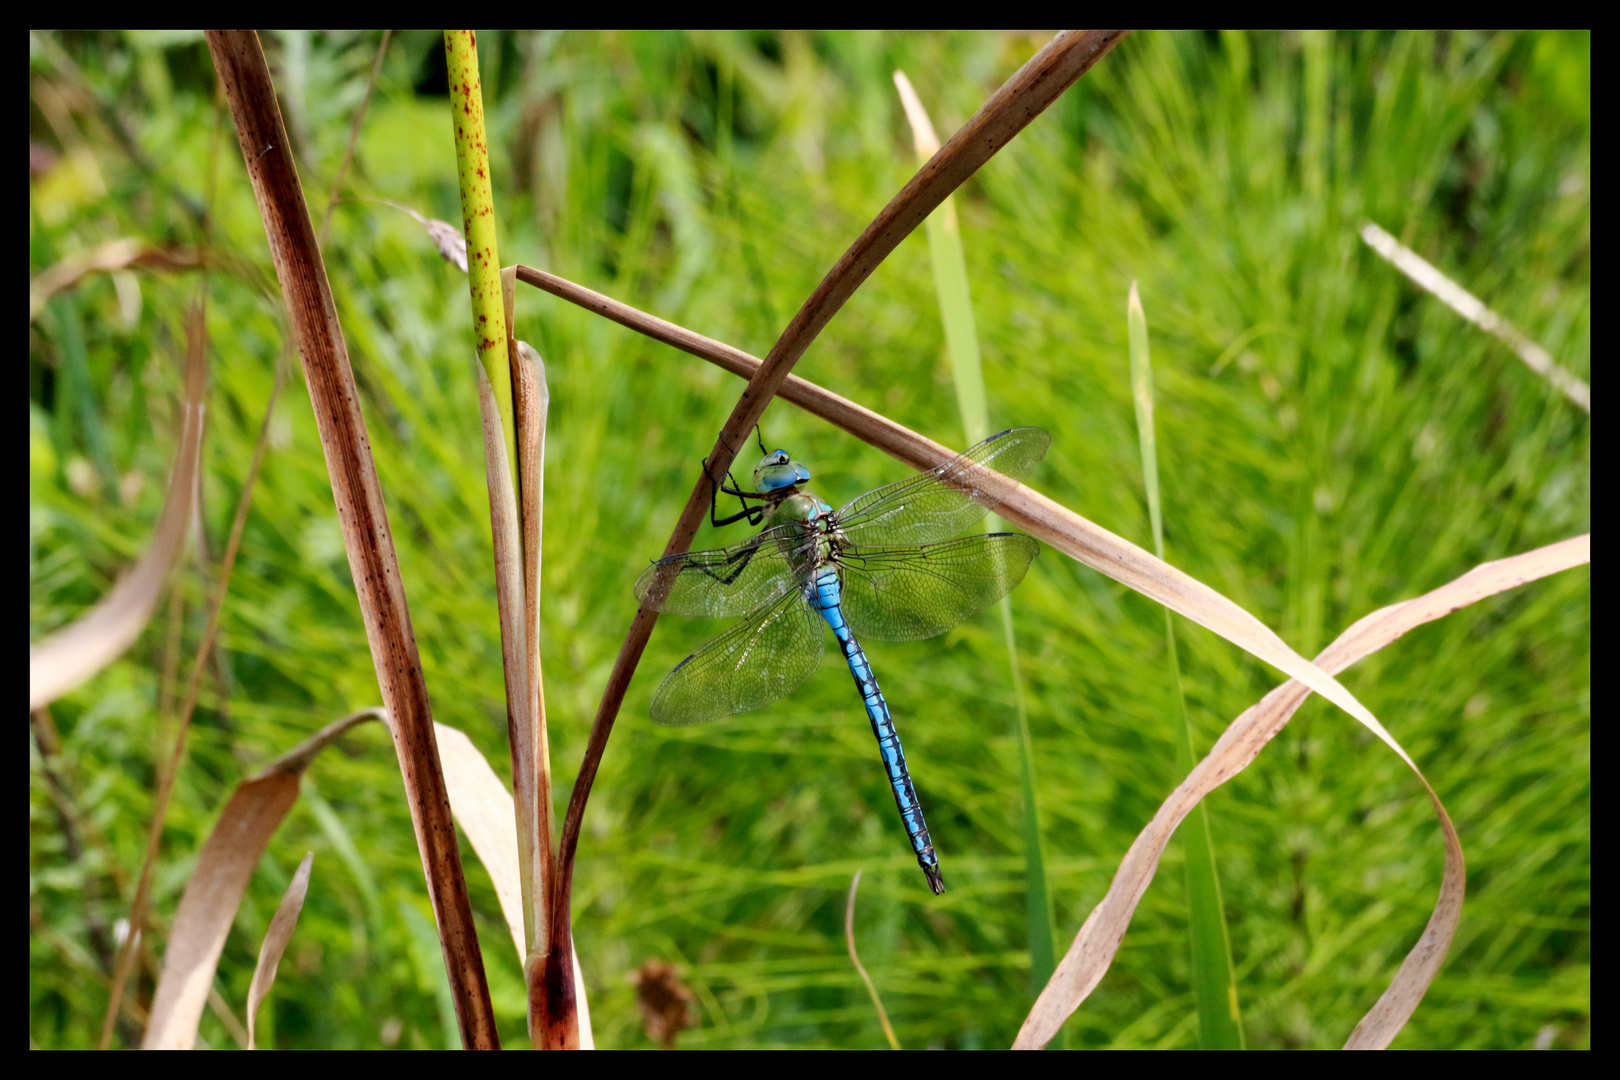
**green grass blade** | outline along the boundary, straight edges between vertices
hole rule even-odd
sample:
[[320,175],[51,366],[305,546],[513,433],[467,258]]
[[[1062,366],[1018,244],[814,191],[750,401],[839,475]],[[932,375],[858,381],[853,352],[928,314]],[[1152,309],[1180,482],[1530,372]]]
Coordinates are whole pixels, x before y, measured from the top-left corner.
[[[453,1049],[463,1045],[458,1023],[452,989],[441,958],[437,926],[432,916],[422,912],[414,898],[401,896],[396,899],[397,909],[406,928],[409,951],[420,985],[431,991],[436,1004],[440,1027],[437,1049]],[[418,1035],[425,1041],[430,1037],[428,1031],[419,1031]]]
[[[990,434],[986,393],[962,240],[954,199],[951,195],[924,221],[932,266],[966,444],[975,444]],[[1020,772],[1024,807],[1023,834],[1025,856],[1026,922],[1031,963],[1030,985],[1032,1000],[1046,986],[1056,966],[1052,908],[1040,832],[1031,739],[1009,596],[1002,598],[1000,608],[1017,713]],[[896,71],[895,80],[912,127],[919,160],[925,163],[940,146],[929,118],[904,74]],[[991,514],[985,524],[993,530],[999,520]],[[1048,1045],[1061,1050],[1061,1037]]]
[[953,196],[948,198],[925,222],[932,267],[955,387],[967,445],[975,444],[990,434],[985,388],[964,252]]
[[[1026,700],[1019,666],[1010,597],[1003,597],[1000,606],[1012,677],[1018,721],[1020,767],[1023,802],[1025,808],[1023,833],[1026,869],[1026,923],[1031,962],[1031,992],[1037,996],[1050,978],[1056,964],[1052,904],[1044,866],[1044,855],[1037,814],[1038,805],[1033,765],[1033,750],[1028,721]],[[1062,1049],[1061,1035],[1048,1047]]]
[[[1244,1048],[1235,979],[1206,807],[1201,804],[1190,813],[1180,829],[1185,859],[1193,985],[1199,1024],[1200,1048]],[[1155,553],[1163,560],[1164,548],[1153,408],[1154,402],[1151,364],[1145,316],[1134,281],[1127,301],[1131,382]],[[1194,754],[1171,612],[1165,609],[1166,644],[1179,720],[1179,737],[1175,739],[1177,776],[1185,776],[1194,766]]]

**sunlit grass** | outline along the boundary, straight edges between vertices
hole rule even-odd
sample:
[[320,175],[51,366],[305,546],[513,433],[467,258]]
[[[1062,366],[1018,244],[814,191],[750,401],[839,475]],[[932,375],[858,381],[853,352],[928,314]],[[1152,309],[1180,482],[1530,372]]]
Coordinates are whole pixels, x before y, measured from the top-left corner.
[[[1493,559],[1590,528],[1590,424],[1503,347],[1427,297],[1362,246],[1355,229],[1369,216],[1485,299],[1580,376],[1589,377],[1590,212],[1589,45],[1585,36],[1348,35],[1326,38],[1141,34],[1127,41],[965,187],[957,201],[993,418],[1054,432],[1034,486],[1125,537],[1148,540],[1120,301],[1134,278],[1151,313],[1167,547],[1173,562],[1250,609],[1308,656],[1358,616]],[[654,957],[682,966],[700,1019],[682,1046],[880,1046],[885,1038],[843,947],[843,897],[861,867],[859,949],[904,1046],[1006,1046],[1028,1007],[1021,783],[1002,627],[991,612],[936,640],[871,646],[953,888],[937,900],[922,885],[838,657],[779,707],[696,729],[658,729],[645,715],[657,680],[719,624],[665,619],[653,637],[600,774],[580,845],[575,926],[600,1046],[647,1045],[628,972]],[[481,35],[503,251],[760,355],[824,271],[909,174],[910,146],[889,73],[903,67],[948,133],[1038,42],[996,35]],[[1589,1041],[1589,575],[1556,576],[1424,628],[1346,673],[1346,684],[1402,738],[1453,812],[1470,862],[1469,897],[1449,962],[1397,1046],[1583,1045]],[[1376,997],[1428,917],[1442,857],[1430,810],[1402,764],[1331,708],[1309,702],[1281,739],[1209,805],[1250,1046],[1335,1046]],[[388,505],[435,715],[505,762],[504,710],[466,281],[403,214],[369,204],[341,205],[325,250]],[[630,582],[661,546],[740,382],[542,294],[523,293],[517,331],[544,354],[551,380],[543,634],[556,786],[565,794],[632,605]],[[220,801],[246,770],[378,695],[306,394],[295,379],[280,403],[221,627],[228,685],[207,679],[153,896],[168,915]],[[256,880],[220,967],[219,990],[240,1010],[260,934],[304,849],[318,850],[307,906],[260,1021],[280,1046],[442,1045],[433,966],[414,959],[422,874],[386,733],[371,725],[322,758]],[[116,282],[101,277],[55,299],[31,331],[30,629],[34,640],[93,603],[143,545],[161,503],[189,277],[139,275],[140,318],[125,326]],[[1158,607],[1047,550],[1014,595],[1060,951],[1103,891],[1126,845],[1178,777],[1166,710],[1163,614]],[[104,1003],[91,931],[123,916],[109,868],[137,869],[150,793],[165,627],[160,618],[129,656],[54,708],[84,822],[64,827],[35,754],[31,761],[31,1038],[41,1047],[93,1044]],[[926,244],[919,234],[876,271],[796,370],[947,444],[960,433]],[[200,202],[214,117],[212,77],[201,43],[91,34],[65,42],[90,86],[121,113],[160,172]],[[432,35],[398,34],[357,152],[350,190],[458,221],[454,160]],[[1174,846],[1107,979],[1066,1028],[1069,1046],[1194,1044],[1181,867]],[[201,503],[216,561],[282,347],[275,306],[226,271],[210,275],[214,397]],[[30,274],[106,238],[195,243],[196,225],[108,139],[90,139],[107,194],[51,171],[32,189]],[[376,36],[293,39],[266,38],[286,95],[304,102],[299,165],[315,205],[336,173]],[[1211,633],[1177,630],[1196,749],[1274,683],[1274,674]],[[886,457],[780,403],[765,414],[766,437],[812,465],[818,491],[836,505],[903,472]],[[491,886],[476,864],[468,871],[505,1044],[522,1042],[522,992]],[[219,242],[266,264],[263,232],[235,152],[219,154]],[[183,656],[193,651],[213,566],[184,576]],[[56,146],[63,136],[35,107],[30,138]],[[67,367],[73,332],[84,339],[82,378]],[[346,833],[364,866],[335,856]],[[740,537],[703,529],[695,547]],[[35,79],[62,78],[38,52]]]

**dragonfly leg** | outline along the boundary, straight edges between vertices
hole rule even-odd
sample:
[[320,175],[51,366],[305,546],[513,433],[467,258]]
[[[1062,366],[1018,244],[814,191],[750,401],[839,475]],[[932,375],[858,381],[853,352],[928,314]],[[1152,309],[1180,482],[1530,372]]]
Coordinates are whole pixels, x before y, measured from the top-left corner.
[[710,577],[725,584],[731,584],[747,568],[760,547],[759,538],[755,537],[742,546],[727,563],[724,571],[706,566],[701,568]]
[[[750,525],[759,525],[767,512],[763,506],[750,506],[748,500],[767,500],[772,497],[764,494],[742,491],[729,470],[725,477],[729,483],[717,481],[710,471],[707,459],[703,461],[703,472],[711,487],[711,526],[721,527],[746,519]],[[718,497],[721,493],[737,497],[743,505],[742,511],[722,519],[718,517]]]

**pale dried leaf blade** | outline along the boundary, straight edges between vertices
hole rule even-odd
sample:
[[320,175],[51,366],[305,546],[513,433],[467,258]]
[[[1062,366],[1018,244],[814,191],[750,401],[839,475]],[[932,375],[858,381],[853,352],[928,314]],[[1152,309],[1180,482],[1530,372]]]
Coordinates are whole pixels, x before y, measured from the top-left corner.
[[846,945],[851,961],[867,990],[887,1039],[892,1049],[899,1050],[899,1045],[875,984],[859,958],[854,935],[854,914],[858,887],[862,871],[858,869],[853,876],[846,903],[845,922]]
[[77,620],[40,641],[30,652],[30,710],[39,709],[81,684],[123,654],[133,644],[147,624],[168,577],[184,551],[190,520],[204,428],[207,365],[201,325],[195,320],[189,325],[183,408],[183,427],[163,508],[148,551],[102,600]]
[[537,385],[538,399],[541,404],[542,433],[543,433],[545,413],[549,406],[550,397],[545,364],[537,349],[526,342],[519,340],[517,344],[520,357],[531,364],[537,377]]
[[526,953],[513,798],[482,754],[462,731],[434,722],[440,757],[452,812],[492,880],[521,965]]
[[30,284],[30,323],[37,317],[51,296],[57,292],[75,285],[87,274],[93,272],[110,272],[125,268],[145,250],[145,244],[132,238],[121,238],[69,256],[43,271]]
[[69,256],[42,272],[30,283],[30,322],[36,319],[48,301],[55,293],[76,287],[84,277],[92,273],[112,273],[135,266],[150,269],[183,271],[198,269],[205,261],[202,251],[177,247],[168,249],[152,246],[131,238],[121,238]]
[[[521,966],[526,959],[513,798],[483,755],[462,731],[435,721],[436,738],[452,812],[493,882]],[[582,1048],[593,1048],[583,977],[575,951],[576,998],[578,1002]]]
[[1058,550],[1204,626],[1303,683],[1355,717],[1383,740],[1389,736],[1375,716],[1337,681],[1298,654],[1260,620],[1212,588],[1034,490],[1022,485],[998,509],[1002,517]]
[[205,844],[175,916],[143,1046],[148,1049],[191,1049],[195,1044],[197,1029],[223,947],[254,866],[298,795],[298,777],[284,772],[244,781],[231,798]]
[[410,216],[423,226],[445,260],[455,265],[464,273],[468,270],[466,243],[465,237],[461,230],[447,222],[437,219],[428,218],[411,208],[392,200],[383,199],[379,201]]
[[180,902],[171,931],[143,1045],[147,1049],[189,1049],[195,1044],[197,1029],[227,935],[255,865],[298,795],[299,777],[315,752],[360,722],[381,716],[381,710],[368,708],[336,721],[238,786],[207,839]]
[[914,146],[919,157],[926,161],[939,151],[941,146],[931,120],[904,71],[896,70],[893,76],[914,140]]
[[[1310,691],[1292,680],[1274,689],[1228,726],[1210,752],[1168,798],[1126,853],[1105,897],[1092,911],[1020,1030],[1015,1048],[1036,1048],[1046,1044],[1102,978],[1119,947],[1136,906],[1151,881],[1160,858],[1177,825],[1203,797],[1247,767],[1282,728]],[[1353,624],[1317,660],[1324,670],[1337,672],[1416,627],[1489,596],[1590,560],[1588,534],[1513,557],[1484,564],[1430,593],[1377,611]],[[1385,1046],[1404,1024],[1438,969],[1459,917],[1464,882],[1461,849],[1447,814],[1424,780],[1445,834],[1447,858],[1439,900],[1421,939],[1403,963],[1389,989],[1351,1036],[1350,1046]]]
[[449,223],[438,219],[429,219],[424,223],[429,235],[434,241],[442,257],[455,265],[465,274],[468,269],[466,241],[461,231]]
[[1582,409],[1590,413],[1590,385],[1558,364],[1549,352],[1463,287],[1375,223],[1369,221],[1362,224],[1362,239],[1379,254],[1421,287],[1435,296],[1461,316],[1507,343],[1530,369],[1551,383]]
[[[521,528],[503,424],[484,365],[475,363],[483,427],[487,486],[489,495],[498,608],[510,744],[518,762],[533,759],[533,725],[530,712],[528,637],[524,621],[526,609]],[[508,831],[514,833],[513,897],[519,901],[519,943],[529,940],[535,909],[533,903],[523,904],[522,881],[533,880],[533,850],[527,863],[515,835],[531,822],[514,820],[515,804],[507,794]],[[520,958],[527,951],[520,943]],[[459,813],[453,800],[451,813]],[[502,893],[503,909],[508,898]]]
[[[528,714],[532,721],[532,733],[527,741],[528,769],[524,777],[533,779],[532,791],[518,793],[531,810],[532,822],[526,822],[534,872],[530,886],[534,941],[549,940],[549,896],[555,869],[552,863],[552,786],[540,647],[540,589],[543,530],[545,432],[550,399],[542,360],[532,346],[512,338],[514,415],[518,430],[522,546],[525,608],[523,615],[526,640]],[[515,289],[516,267],[503,272],[503,285]]]
[[314,852],[306,853],[292,879],[265,934],[251,982],[247,1002],[248,1049],[256,1049],[256,1016],[257,1008],[274,984],[278,964],[293,933],[307,893]]

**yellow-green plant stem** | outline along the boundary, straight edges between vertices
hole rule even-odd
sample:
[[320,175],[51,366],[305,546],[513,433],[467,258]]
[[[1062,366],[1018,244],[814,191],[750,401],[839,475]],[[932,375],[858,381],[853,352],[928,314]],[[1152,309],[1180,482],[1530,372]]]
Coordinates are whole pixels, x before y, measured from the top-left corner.
[[[989,435],[987,398],[963,246],[954,199],[949,195],[924,224],[966,444],[975,444]],[[1019,663],[1010,597],[1004,597],[999,604],[1009,662],[1017,717],[1017,740],[1024,811],[1023,836],[1026,867],[1026,931],[1031,960],[1031,998],[1037,996],[1051,977],[1056,963],[1051,900],[1039,827],[1032,744]],[[895,79],[911,125],[919,161],[926,162],[940,147],[931,122],[903,73],[896,72]],[[1048,1046],[1062,1049],[1061,1033]],[[998,520],[991,514],[986,524],[993,529]]]
[[504,428],[508,457],[516,486],[517,452],[510,363],[508,352],[487,142],[476,46],[476,33],[469,30],[446,30],[444,34],[464,230],[467,243],[467,265],[478,356],[485,369]]
[[[1185,859],[1192,974],[1201,1048],[1243,1048],[1244,1043],[1230,947],[1206,807],[1199,803],[1179,828]],[[1127,300],[1131,381],[1155,552],[1162,561],[1165,557],[1156,452],[1153,381],[1145,316],[1134,281]],[[1178,778],[1191,772],[1195,761],[1171,611],[1165,608],[1167,651],[1179,720],[1178,737],[1174,738]]]
[[[535,949],[543,950],[545,902],[535,887],[551,878],[543,865],[550,848],[538,842],[536,755],[535,711],[539,703],[530,668],[538,665],[538,655],[531,647],[523,567],[521,473],[513,383],[513,345],[508,334],[507,301],[499,257],[475,32],[464,30],[444,31],[467,259],[467,267],[478,353],[489,391],[483,402],[486,418],[491,407],[500,426],[501,441],[486,441],[491,513],[506,678],[508,730],[512,753],[520,884],[529,957],[524,966],[530,997],[530,1034],[536,1045],[546,1044],[548,998],[539,995],[544,965],[535,961]],[[504,445],[505,467],[493,462]]]

